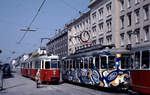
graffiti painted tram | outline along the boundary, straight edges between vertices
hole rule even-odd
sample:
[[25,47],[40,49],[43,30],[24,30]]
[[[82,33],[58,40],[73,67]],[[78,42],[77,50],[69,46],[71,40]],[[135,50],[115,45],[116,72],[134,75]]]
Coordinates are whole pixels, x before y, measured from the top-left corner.
[[41,56],[36,56],[28,58],[28,59],[21,63],[21,73],[22,75],[30,78],[35,79],[37,71],[38,71],[39,68],[40,71],[40,80],[43,82],[51,82],[56,81],[54,82],[59,82],[60,77],[59,62],[59,57],[55,55],[47,56],[48,55],[43,55]]
[[63,80],[65,80],[78,83],[82,83],[92,85],[109,88],[117,88],[126,89],[128,88],[129,76],[129,69],[131,68],[130,63],[132,60],[130,54],[116,53],[112,52],[108,50],[104,50],[100,51],[99,48],[95,48],[93,49],[89,49],[81,51],[64,59],[63,60]]

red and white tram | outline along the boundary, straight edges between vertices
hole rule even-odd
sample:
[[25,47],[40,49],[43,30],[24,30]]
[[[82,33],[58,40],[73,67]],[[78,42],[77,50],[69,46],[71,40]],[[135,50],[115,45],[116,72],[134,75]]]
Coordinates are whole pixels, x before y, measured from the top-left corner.
[[146,94],[150,95],[150,50],[147,49],[143,50],[140,49],[140,50],[135,51],[134,54],[133,58],[134,58],[133,64],[133,68],[130,73],[130,80],[131,90],[132,90],[138,93],[142,94]]
[[41,82],[59,82],[60,77],[59,62],[59,57],[55,55],[47,56],[48,55],[43,55],[41,56],[37,56],[28,58],[28,59],[21,63],[21,74],[24,76],[29,77],[33,79],[35,79],[37,71],[38,71],[39,68],[40,70],[40,76]]

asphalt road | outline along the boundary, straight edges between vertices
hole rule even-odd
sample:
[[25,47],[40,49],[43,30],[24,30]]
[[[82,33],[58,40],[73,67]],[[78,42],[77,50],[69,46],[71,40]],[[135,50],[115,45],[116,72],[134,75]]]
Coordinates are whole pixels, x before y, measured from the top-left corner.
[[0,90],[0,95],[127,95],[129,94],[119,92],[112,90],[109,89],[105,90],[101,89],[103,88],[97,89],[91,88],[84,86],[67,83],[53,84],[43,84],[39,87],[41,88],[36,88],[36,84],[35,81],[32,80],[28,78],[24,77],[23,77],[18,73],[13,73],[13,77],[7,78],[4,80],[4,87],[5,89],[1,91]]

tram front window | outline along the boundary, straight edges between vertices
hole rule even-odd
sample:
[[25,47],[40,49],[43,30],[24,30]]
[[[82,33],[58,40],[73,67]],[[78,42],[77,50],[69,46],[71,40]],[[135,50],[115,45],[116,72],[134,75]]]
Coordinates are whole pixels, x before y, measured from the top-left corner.
[[58,63],[57,59],[52,59],[51,62],[51,68],[53,69],[54,68],[58,68]]
[[50,69],[50,61],[46,61],[45,64],[45,69]]
[[115,56],[109,56],[108,59],[108,68],[110,69],[114,69],[115,67],[115,61],[114,63],[115,59]]

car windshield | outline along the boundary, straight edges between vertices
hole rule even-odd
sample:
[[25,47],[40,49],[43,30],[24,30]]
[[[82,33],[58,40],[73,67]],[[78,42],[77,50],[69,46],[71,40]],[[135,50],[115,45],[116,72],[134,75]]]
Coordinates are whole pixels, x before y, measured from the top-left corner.
[[57,59],[52,59],[51,62],[51,68],[58,68],[58,64],[57,66],[58,62]]

